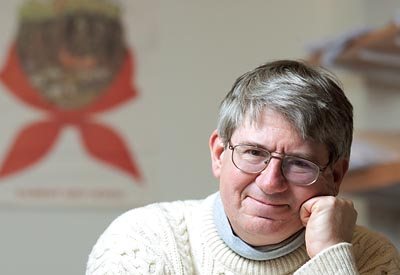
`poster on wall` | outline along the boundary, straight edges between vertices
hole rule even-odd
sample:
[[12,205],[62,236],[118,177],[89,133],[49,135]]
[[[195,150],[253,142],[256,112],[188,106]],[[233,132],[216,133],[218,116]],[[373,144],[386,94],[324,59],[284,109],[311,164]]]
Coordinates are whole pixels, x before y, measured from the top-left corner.
[[[145,166],[152,161],[147,145],[135,144],[133,137],[147,123],[130,117],[138,117],[137,106],[146,102],[136,102],[143,92],[139,88],[137,74],[140,64],[135,45],[131,45],[132,37],[131,26],[136,28],[135,32],[145,34],[134,38],[153,40],[146,37],[155,33],[147,29],[153,25],[131,21],[125,1],[89,0],[28,0],[18,2],[7,11],[2,11],[13,17],[12,33],[1,40],[3,51],[0,73],[0,104],[1,108],[0,127],[3,137],[0,142],[0,205],[17,206],[74,206],[123,207],[145,203],[146,193]],[[150,16],[154,9],[143,2],[128,3],[132,11],[142,10]],[[138,32],[137,28],[145,28]]]

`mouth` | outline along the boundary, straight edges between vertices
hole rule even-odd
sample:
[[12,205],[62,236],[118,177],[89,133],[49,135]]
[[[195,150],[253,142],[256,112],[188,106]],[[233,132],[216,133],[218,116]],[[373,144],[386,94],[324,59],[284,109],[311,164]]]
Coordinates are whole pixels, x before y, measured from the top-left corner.
[[257,199],[253,197],[247,196],[242,202],[242,206],[245,213],[248,215],[275,221],[288,219],[287,218],[292,215],[290,210],[290,206],[286,203],[275,201],[267,200],[263,200]]
[[286,203],[270,200],[263,200],[249,196],[246,198],[248,198],[255,201],[256,202],[267,206],[274,207],[288,207],[290,206]]

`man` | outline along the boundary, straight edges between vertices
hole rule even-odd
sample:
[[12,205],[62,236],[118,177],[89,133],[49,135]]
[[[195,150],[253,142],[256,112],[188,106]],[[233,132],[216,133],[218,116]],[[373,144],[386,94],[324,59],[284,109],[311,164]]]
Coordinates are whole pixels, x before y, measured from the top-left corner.
[[400,256],[394,246],[381,236],[355,224],[357,215],[351,201],[336,197],[342,180],[348,168],[353,127],[352,107],[334,77],[322,69],[312,67],[300,62],[283,60],[265,64],[239,77],[221,104],[217,130],[212,133],[209,141],[213,173],[220,183],[219,192],[199,201],[180,201],[154,204],[129,211],[114,221],[97,242],[89,258],[86,274],[360,274],[400,274]]

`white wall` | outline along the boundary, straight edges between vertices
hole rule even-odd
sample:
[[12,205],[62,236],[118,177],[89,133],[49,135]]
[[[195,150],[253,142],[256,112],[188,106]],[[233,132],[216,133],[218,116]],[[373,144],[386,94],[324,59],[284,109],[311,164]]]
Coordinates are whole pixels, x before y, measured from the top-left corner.
[[[217,183],[211,176],[208,147],[208,138],[216,123],[216,116],[219,103],[237,76],[263,62],[279,58],[305,58],[305,47],[309,42],[334,36],[350,29],[364,25],[367,21],[373,1],[349,1],[345,0],[267,1],[262,0],[244,1],[193,1],[172,0],[168,1],[154,1],[153,38],[143,44],[135,44],[134,29],[128,36],[129,42],[136,48],[138,79],[141,96],[136,107],[143,115],[126,119],[140,131],[135,147],[140,149],[147,136],[155,141],[156,156],[145,164],[145,173],[154,181],[147,184],[157,187],[157,192],[147,198],[147,202],[203,197],[217,189]],[[6,208],[0,210],[1,229],[0,240],[0,274],[51,274],[66,275],[84,273],[87,256],[97,237],[116,216],[125,209],[98,210],[92,209],[32,209]],[[359,94],[348,95],[355,100],[354,106],[364,106],[364,97]],[[375,19],[373,23],[383,25],[391,15],[389,11],[386,16]],[[145,101],[152,106],[141,107],[140,101]],[[378,5],[372,13],[382,14],[378,11],[382,6]],[[126,2],[127,8],[133,8],[135,1],[131,4]],[[125,18],[127,25],[132,21]],[[363,123],[362,117],[355,116]],[[140,16],[140,11],[134,12]]]

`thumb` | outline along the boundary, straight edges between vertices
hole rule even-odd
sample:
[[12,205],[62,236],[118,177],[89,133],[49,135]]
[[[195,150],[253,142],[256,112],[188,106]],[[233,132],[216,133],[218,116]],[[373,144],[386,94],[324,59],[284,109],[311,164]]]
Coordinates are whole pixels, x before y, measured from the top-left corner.
[[300,220],[301,220],[303,225],[306,226],[311,215],[314,210],[315,212],[316,206],[316,204],[319,199],[318,197],[314,197],[306,201],[301,205],[299,214],[300,216]]

